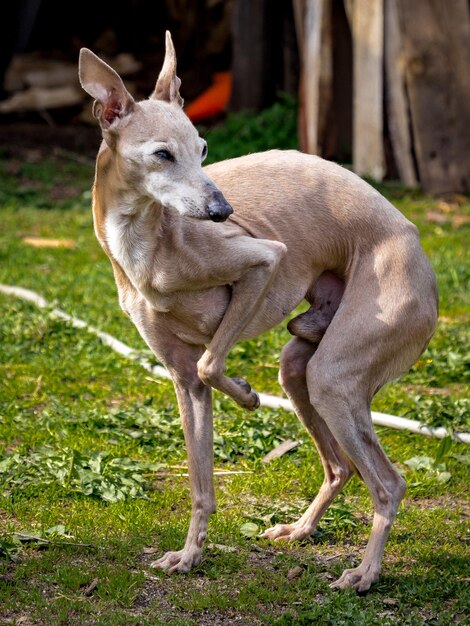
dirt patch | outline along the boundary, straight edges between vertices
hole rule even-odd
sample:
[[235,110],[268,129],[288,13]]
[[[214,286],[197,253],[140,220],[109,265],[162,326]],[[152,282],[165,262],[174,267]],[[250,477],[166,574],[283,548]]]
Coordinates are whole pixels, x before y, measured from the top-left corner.
[[12,624],[20,626],[44,626],[44,623],[39,621],[33,620],[25,613],[20,613],[8,612],[2,616],[2,624],[9,625],[7,624]]
[[429,387],[424,385],[412,384],[403,385],[403,389],[409,394],[417,394],[426,396],[446,396],[464,391],[466,386],[463,384],[456,383],[451,386],[445,387]]
[[135,600],[134,603],[133,611],[137,613],[150,606],[158,604],[160,611],[166,615],[170,615],[174,613],[176,607],[173,606],[168,597],[174,586],[172,582],[147,573],[145,573],[146,579],[141,591]]
[[[132,611],[133,615],[141,615],[152,609],[156,611],[157,606],[159,619],[183,619],[185,623],[203,626],[228,626],[232,624],[243,626],[257,625],[262,623],[251,615],[247,617],[232,607],[225,610],[215,609],[203,609],[199,611],[188,611],[174,605],[171,600],[174,593],[181,593],[181,579],[177,577],[169,577],[161,578],[145,572],[146,580],[140,593],[136,599]],[[210,580],[204,576],[187,582],[188,591],[193,588],[199,592],[203,592],[205,587],[209,584]]]
[[443,495],[439,496],[422,498],[424,497],[411,498],[407,496],[405,504],[408,507],[413,507],[424,510],[441,509],[446,509],[453,510],[460,509],[463,515],[470,517],[470,506],[467,500],[462,498],[458,498],[448,495]]

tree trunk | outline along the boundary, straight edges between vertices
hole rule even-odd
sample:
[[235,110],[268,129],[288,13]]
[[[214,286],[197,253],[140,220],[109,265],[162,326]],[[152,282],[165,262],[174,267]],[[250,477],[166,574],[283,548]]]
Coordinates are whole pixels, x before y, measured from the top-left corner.
[[307,0],[305,10],[303,40],[302,46],[303,50],[302,79],[301,77],[305,130],[305,145],[302,146],[305,151],[312,154],[318,154],[318,132],[321,64],[321,29],[325,0]]
[[409,97],[414,143],[421,187],[426,191],[434,193],[459,192],[470,192],[470,186],[470,20],[468,0],[418,0],[414,2],[407,0],[398,0],[399,18],[403,41],[406,84]]
[[382,180],[384,172],[383,135],[383,0],[354,0],[352,8],[353,36],[353,59],[354,91],[353,114],[353,163],[354,171],[362,176],[369,176],[377,180]]
[[281,7],[277,3],[266,0],[258,0],[254,2],[247,0],[235,0],[233,8],[232,22],[233,44],[233,87],[230,110],[251,110],[258,111],[268,106],[274,102],[276,95],[277,78],[280,64],[282,66],[282,48],[279,43],[280,35],[280,22],[279,15]]
[[407,98],[405,88],[405,79],[401,59],[401,37],[399,25],[396,0],[385,0],[385,69],[387,116],[388,126],[395,166],[400,179],[407,187],[414,187],[417,183],[415,168],[412,153],[412,138],[410,132],[410,125]]

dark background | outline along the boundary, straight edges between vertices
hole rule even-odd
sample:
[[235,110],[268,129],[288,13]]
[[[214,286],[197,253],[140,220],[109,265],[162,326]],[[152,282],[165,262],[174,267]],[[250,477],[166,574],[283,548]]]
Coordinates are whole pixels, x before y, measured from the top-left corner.
[[[230,72],[232,87],[229,103],[219,114],[203,122],[209,128],[224,123],[227,112],[262,112],[286,94],[298,103],[297,141],[301,149],[351,166],[360,175],[396,180],[432,193],[470,193],[470,167],[470,0],[386,0],[370,4],[345,0],[327,0],[317,4],[312,0],[86,0],[69,3],[57,0],[18,0],[2,4],[0,22],[0,150],[9,154],[24,147],[34,146],[46,151],[54,145],[93,155],[99,140],[99,129],[90,114],[91,100],[78,85],[78,57],[81,46],[88,47],[113,66],[118,54],[129,53],[140,68],[121,75],[134,98],[146,98],[152,91],[163,60],[165,31],[170,29],[176,49],[182,96],[188,105],[209,87],[218,71]],[[61,61],[69,71],[68,87],[75,90],[76,102],[65,106],[34,106],[12,109],[8,103],[17,95],[27,95],[30,88],[15,63],[42,63],[46,69]],[[307,63],[315,29],[305,16],[323,6],[323,12],[314,24],[320,24],[318,97],[309,79],[318,77]],[[377,48],[367,40],[371,16],[370,5],[379,10],[384,43]],[[358,149],[380,133],[380,148],[366,153],[377,160],[373,165],[361,163]],[[374,78],[362,69],[368,65],[361,57],[362,50],[382,66]],[[366,118],[369,102],[376,102],[377,119]],[[316,128],[318,140],[310,146],[307,131]],[[318,109],[305,105],[316,97]],[[275,138],[268,147],[283,147]],[[353,27],[360,13],[362,28]],[[404,104],[397,110],[397,93]],[[277,121],[272,130],[280,128]]]
[[[31,55],[36,59],[65,62],[78,65],[79,48],[86,46],[107,60],[122,52],[130,52],[141,65],[141,69],[131,75],[133,95],[138,98],[147,98],[152,91],[163,60],[165,30],[171,30],[178,57],[178,72],[183,81],[182,94],[188,103],[210,85],[214,72],[231,68],[232,58],[231,19],[232,3],[225,0],[215,1],[188,0],[174,1],[129,0],[99,1],[83,0],[79,3],[69,3],[58,0],[21,0],[3,4],[0,25],[0,98],[5,99],[12,94],[5,90],[5,78],[14,55]],[[47,110],[9,113],[0,116],[0,145],[9,148],[59,143],[63,146],[93,152],[96,148],[97,127],[80,121],[81,105]],[[85,93],[83,106],[91,106],[90,100]]]

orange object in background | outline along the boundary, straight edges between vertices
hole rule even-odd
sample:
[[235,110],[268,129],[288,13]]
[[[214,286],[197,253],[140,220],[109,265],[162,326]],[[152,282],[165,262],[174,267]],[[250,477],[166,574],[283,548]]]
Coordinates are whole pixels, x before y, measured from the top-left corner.
[[200,121],[209,118],[218,114],[224,112],[230,98],[232,87],[232,73],[228,71],[226,72],[218,72],[213,75],[213,83],[184,109],[189,118],[194,122]]

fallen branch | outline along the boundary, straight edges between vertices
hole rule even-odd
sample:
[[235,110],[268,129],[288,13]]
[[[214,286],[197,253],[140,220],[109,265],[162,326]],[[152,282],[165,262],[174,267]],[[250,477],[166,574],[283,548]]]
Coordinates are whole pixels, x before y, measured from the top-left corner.
[[17,537],[22,543],[34,542],[47,544],[54,545],[65,545],[77,547],[84,547],[95,548],[94,544],[88,544],[72,542],[51,540],[39,536],[16,532],[12,532],[13,536]]
[[284,441],[275,448],[268,453],[262,460],[262,462],[267,463],[271,462],[273,460],[282,456],[293,449],[299,446],[300,442],[289,439]]

